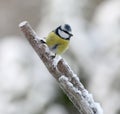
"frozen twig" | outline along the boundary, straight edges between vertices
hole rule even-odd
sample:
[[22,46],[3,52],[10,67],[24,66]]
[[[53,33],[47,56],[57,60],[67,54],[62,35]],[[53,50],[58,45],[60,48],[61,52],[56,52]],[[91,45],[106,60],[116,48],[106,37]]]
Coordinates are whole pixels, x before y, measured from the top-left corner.
[[[38,55],[44,63],[48,70],[52,75],[58,82],[65,93],[73,103],[76,107],[80,113],[81,114],[103,114],[102,110],[99,104],[99,103],[94,102],[94,101],[91,94],[89,94],[87,90],[84,87],[80,81],[77,75],[73,73],[73,72],[69,66],[65,61],[64,59],[60,58],[56,60],[56,58],[51,58],[51,52],[48,47],[45,43],[41,42],[42,38],[40,41],[40,39],[33,30],[27,21],[23,21],[25,22],[20,23],[19,27],[34,49],[37,53]],[[56,62],[57,60],[57,64]]]

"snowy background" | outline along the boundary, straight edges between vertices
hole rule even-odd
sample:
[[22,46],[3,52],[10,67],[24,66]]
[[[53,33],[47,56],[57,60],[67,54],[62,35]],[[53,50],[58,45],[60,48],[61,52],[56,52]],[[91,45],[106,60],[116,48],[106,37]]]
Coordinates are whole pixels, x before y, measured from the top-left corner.
[[120,0],[30,0],[0,0],[0,114],[79,114],[73,105],[64,94],[59,87],[57,82],[55,80],[49,73],[37,55],[22,34],[18,27],[19,23],[25,20],[27,20],[35,30],[40,37],[46,37],[49,32],[58,26],[64,23],[70,24],[72,28],[74,36],[71,40],[70,47],[69,49],[63,56],[74,71],[75,73],[79,75],[80,79],[85,86],[93,95],[94,99],[102,105],[105,114],[120,114]]

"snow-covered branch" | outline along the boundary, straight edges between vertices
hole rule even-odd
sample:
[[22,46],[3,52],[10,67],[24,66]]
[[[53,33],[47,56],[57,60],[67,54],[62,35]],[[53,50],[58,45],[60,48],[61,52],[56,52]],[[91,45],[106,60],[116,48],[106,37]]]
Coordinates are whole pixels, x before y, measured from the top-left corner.
[[20,23],[19,27],[34,49],[37,53],[38,55],[44,63],[48,70],[52,75],[58,82],[60,86],[63,90],[65,93],[73,103],[78,110],[79,110],[80,114],[101,114],[103,113],[101,108],[99,104],[99,103],[94,102],[94,101],[91,94],[89,94],[87,90],[84,87],[80,81],[77,75],[75,74],[74,73],[69,66],[65,61],[64,59],[60,58],[51,58],[52,53],[51,52],[48,47],[45,43],[41,42],[42,39],[39,38],[33,30],[27,21],[23,21],[25,22]]

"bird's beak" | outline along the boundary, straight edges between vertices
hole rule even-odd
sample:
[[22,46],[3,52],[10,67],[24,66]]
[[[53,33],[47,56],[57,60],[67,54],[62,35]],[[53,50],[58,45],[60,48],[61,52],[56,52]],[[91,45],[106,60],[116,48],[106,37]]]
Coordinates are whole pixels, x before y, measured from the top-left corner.
[[72,37],[73,35],[71,32],[70,36]]

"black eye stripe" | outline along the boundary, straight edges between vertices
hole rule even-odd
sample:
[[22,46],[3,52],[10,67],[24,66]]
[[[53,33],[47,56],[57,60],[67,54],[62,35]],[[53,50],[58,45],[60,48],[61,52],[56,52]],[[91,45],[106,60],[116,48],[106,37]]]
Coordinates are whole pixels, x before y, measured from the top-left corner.
[[61,31],[63,31],[67,34],[71,36],[73,35],[68,32],[63,30]]
[[61,29],[60,25],[56,30],[52,31],[54,32],[60,37],[65,40],[69,40],[72,35],[73,37],[73,35],[65,31],[64,32],[68,34],[69,36],[69,37],[65,39],[66,38],[63,38],[59,35],[58,30],[64,31]]

